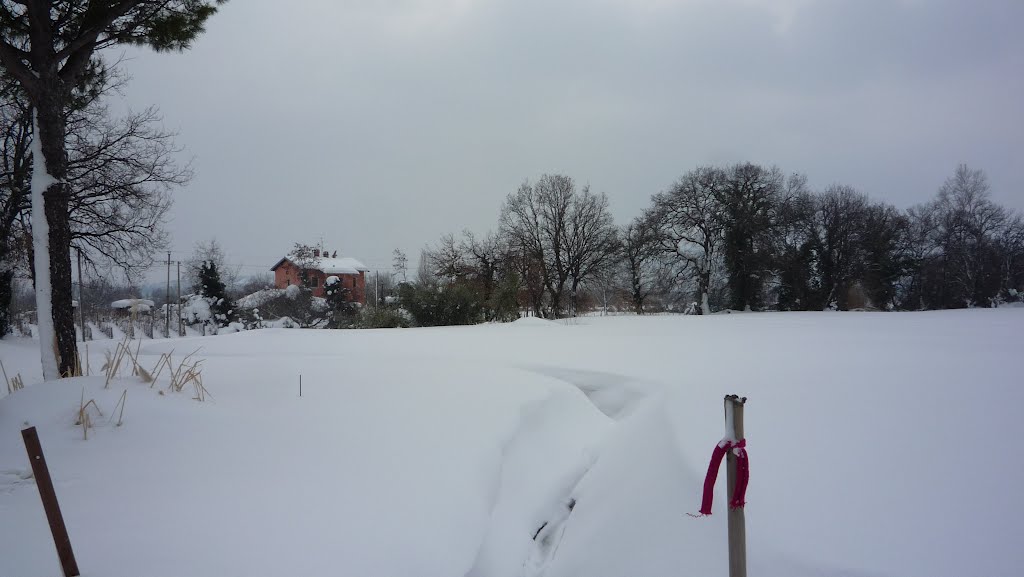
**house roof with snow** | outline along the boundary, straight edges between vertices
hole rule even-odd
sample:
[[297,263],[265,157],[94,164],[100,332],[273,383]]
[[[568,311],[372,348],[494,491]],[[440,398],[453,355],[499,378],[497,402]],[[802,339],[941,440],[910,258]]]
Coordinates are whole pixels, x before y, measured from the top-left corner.
[[[314,259],[316,264],[308,268],[318,270],[326,274],[346,274],[357,275],[361,272],[367,272],[371,270],[358,260],[350,257],[337,257],[333,258],[325,257],[318,257]],[[274,271],[283,264],[287,262],[294,264],[296,263],[287,257],[283,257],[269,270]]]

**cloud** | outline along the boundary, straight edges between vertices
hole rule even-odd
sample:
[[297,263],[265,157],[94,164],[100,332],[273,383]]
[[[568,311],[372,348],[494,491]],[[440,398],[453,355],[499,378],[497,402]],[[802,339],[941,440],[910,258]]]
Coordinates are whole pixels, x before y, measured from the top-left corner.
[[[842,181],[902,207],[927,200],[961,160],[987,170],[999,201],[1024,209],[1024,175],[1019,165],[1024,146],[1015,129],[1024,122],[1018,95],[1024,92],[1024,42],[1015,27],[1024,17],[1024,3],[1012,0],[982,2],[873,0],[580,0],[550,1],[396,0],[385,2],[311,0],[296,8],[265,0],[226,3],[192,51],[168,56],[133,50],[126,104],[160,106],[169,125],[180,129],[180,141],[196,158],[197,178],[177,197],[173,230],[177,250],[187,251],[195,240],[215,235],[243,260],[273,259],[295,242],[318,239],[386,268],[393,247],[413,254],[445,232],[494,228],[502,199],[524,179],[561,171],[609,195],[615,215],[623,222],[641,212],[650,196],[696,165],[750,160],[808,174],[814,187]],[[224,219],[211,205],[231,206],[231,218]]]

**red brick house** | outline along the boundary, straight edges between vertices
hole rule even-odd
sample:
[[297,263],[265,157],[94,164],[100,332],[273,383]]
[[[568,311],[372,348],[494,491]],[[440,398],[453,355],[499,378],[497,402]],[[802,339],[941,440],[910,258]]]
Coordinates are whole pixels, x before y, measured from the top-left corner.
[[[325,250],[322,256],[320,250],[314,248],[315,265],[306,269],[307,286],[312,290],[313,296],[324,297],[324,289],[327,279],[333,276],[338,278],[343,287],[350,290],[350,301],[365,304],[365,273],[370,270],[359,261],[350,257],[338,257],[336,252],[329,256]],[[287,257],[280,259],[270,270],[275,273],[275,287],[281,289],[286,288],[290,285],[302,285],[302,269]]]

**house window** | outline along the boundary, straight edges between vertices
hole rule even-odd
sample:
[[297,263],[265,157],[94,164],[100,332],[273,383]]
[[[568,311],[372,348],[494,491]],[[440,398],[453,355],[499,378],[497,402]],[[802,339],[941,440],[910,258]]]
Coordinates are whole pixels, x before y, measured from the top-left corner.
[[311,287],[317,287],[318,285],[319,280],[317,276],[312,276],[310,282]]

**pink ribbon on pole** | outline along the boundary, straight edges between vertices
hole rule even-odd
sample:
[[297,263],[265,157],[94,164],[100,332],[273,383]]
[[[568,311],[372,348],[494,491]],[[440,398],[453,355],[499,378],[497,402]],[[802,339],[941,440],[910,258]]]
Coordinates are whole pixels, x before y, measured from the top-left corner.
[[733,450],[737,458],[737,476],[733,494],[729,504],[730,509],[741,508],[745,505],[745,493],[749,478],[749,463],[745,439],[737,441],[730,441],[724,440],[718,443],[713,453],[705,479],[702,502],[700,513],[704,515],[711,515],[713,499],[714,487],[722,460],[728,450]]

